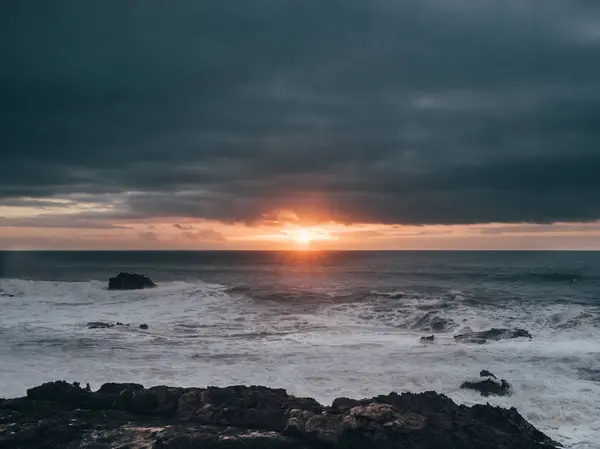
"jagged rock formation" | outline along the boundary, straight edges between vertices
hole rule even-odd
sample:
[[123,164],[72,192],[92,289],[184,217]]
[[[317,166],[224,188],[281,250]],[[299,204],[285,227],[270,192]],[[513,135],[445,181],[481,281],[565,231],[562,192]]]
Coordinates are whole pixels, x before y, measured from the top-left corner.
[[143,275],[138,274],[134,273],[125,273],[121,272],[115,277],[109,278],[109,283],[108,290],[132,290],[156,287],[156,284],[149,278]]
[[491,395],[502,396],[512,395],[512,390],[511,385],[504,379],[498,379],[494,374],[487,370],[482,370],[479,375],[484,380],[471,381],[467,381],[462,384],[460,388],[463,389],[470,389],[478,391],[482,396],[487,397]]
[[532,339],[531,335],[527,330],[515,328],[514,329],[493,328],[489,330],[478,332],[468,332],[460,334],[454,336],[454,339],[459,342],[481,344],[485,343],[489,340],[498,341],[498,340],[520,338],[522,337]]
[[[115,327],[128,327],[131,325],[129,324],[125,324],[121,322],[111,323],[101,322],[97,321],[99,322],[89,322],[85,325],[90,329],[106,329]],[[139,327],[143,329],[142,326],[146,326],[145,328],[147,329],[147,325],[144,324]]]
[[105,384],[96,393],[65,382],[53,382],[28,390],[26,398],[0,400],[0,447],[8,449],[76,448],[152,448],[303,449],[315,448],[376,449],[548,449],[560,446],[523,419],[515,409],[507,410],[487,405],[459,406],[445,396],[432,392],[417,394],[391,394],[363,400],[337,398],[331,407],[324,407],[313,399],[290,396],[285,390],[254,386],[192,388],[154,387],[147,389],[138,384]]
[[88,329],[102,329],[114,327],[114,324],[110,323],[100,322],[88,322],[87,325]]

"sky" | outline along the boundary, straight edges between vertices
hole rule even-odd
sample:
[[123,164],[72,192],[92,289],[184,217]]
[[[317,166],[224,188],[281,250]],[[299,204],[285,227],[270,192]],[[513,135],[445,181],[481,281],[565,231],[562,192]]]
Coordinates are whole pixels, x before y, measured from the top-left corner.
[[600,249],[600,5],[597,0],[249,0],[235,2],[220,0],[105,0],[98,2],[77,0],[22,0],[3,5],[0,26],[0,249]]

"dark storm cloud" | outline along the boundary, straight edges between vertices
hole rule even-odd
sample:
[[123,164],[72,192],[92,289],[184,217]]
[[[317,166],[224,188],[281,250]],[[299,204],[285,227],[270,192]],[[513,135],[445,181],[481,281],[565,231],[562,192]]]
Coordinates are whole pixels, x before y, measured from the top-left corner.
[[473,229],[483,235],[500,235],[521,234],[532,233],[537,235],[547,233],[595,233],[600,232],[600,226],[596,223],[588,223],[584,224],[564,224],[542,225],[521,225],[500,225],[496,227],[477,229]]
[[38,228],[84,229],[127,229],[127,226],[117,225],[101,219],[86,219],[84,215],[78,214],[72,215],[46,215],[28,218],[14,217],[0,217],[0,228],[7,227]]
[[44,200],[28,198],[0,198],[0,206],[17,207],[32,207],[42,209],[63,208],[67,208],[72,207],[76,205],[75,203],[67,202],[61,202]]
[[332,218],[343,222],[446,223],[587,221],[600,219],[600,6],[593,1],[461,0],[354,0],[319,2],[314,0],[180,1],[173,4],[156,0],[143,2],[59,0],[52,2],[11,2],[0,17],[0,134],[0,200],[14,204],[25,198],[67,198],[73,194],[110,199],[120,217],[184,216],[253,223],[274,209],[294,209],[302,219]]

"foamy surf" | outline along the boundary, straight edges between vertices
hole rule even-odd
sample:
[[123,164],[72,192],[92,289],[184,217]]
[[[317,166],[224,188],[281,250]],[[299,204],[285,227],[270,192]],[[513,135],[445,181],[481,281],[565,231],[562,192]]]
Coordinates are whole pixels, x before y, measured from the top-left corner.
[[[321,271],[299,270],[277,275],[268,267],[241,276],[237,270],[204,283],[186,274],[187,281],[160,281],[156,289],[119,292],[107,291],[105,281],[31,281],[19,279],[0,279],[0,360],[0,397],[22,396],[29,386],[56,379],[89,382],[94,388],[107,381],[189,386],[198,385],[259,384],[286,388],[296,395],[311,396],[327,404],[338,396],[369,397],[387,391],[439,391],[464,404],[486,403],[517,408],[532,424],[572,449],[599,449],[600,433],[600,379],[597,375],[600,356],[600,308],[591,299],[590,289],[583,298],[562,298],[556,291],[548,301],[546,286],[558,282],[552,277],[520,276],[519,283],[529,279],[543,283],[526,287],[496,283],[471,285],[464,278],[448,283],[433,276],[424,280],[390,275],[383,286],[374,279],[357,277],[356,270],[344,278]],[[460,389],[460,384],[486,368],[512,383],[513,396],[481,398],[476,392]],[[494,327],[527,329],[534,338],[494,341],[482,345],[458,343],[453,337],[460,332],[486,330]],[[93,321],[131,324],[107,329],[88,329],[86,323]],[[436,342],[422,345],[419,337],[434,333]],[[141,323],[148,324],[148,330],[138,329]]]

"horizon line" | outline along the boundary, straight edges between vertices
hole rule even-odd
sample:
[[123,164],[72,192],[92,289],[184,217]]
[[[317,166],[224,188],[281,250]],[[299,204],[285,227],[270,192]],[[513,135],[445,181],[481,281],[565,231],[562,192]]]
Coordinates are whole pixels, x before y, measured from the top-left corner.
[[283,252],[306,253],[333,252],[600,252],[600,248],[586,249],[559,249],[500,249],[496,248],[462,249],[308,249],[310,250],[302,249],[0,249],[0,253],[3,252],[191,252]]

